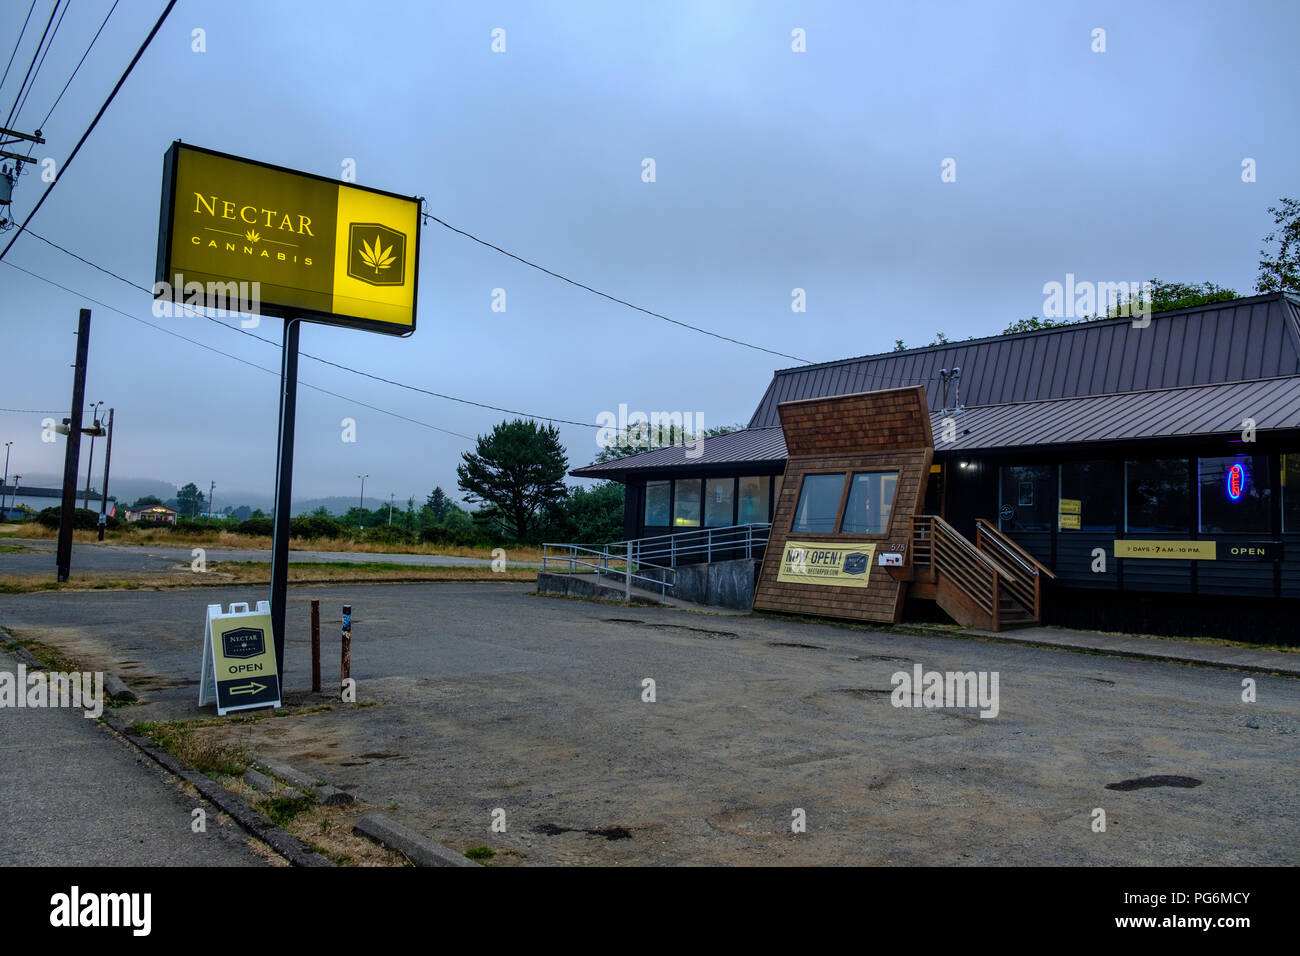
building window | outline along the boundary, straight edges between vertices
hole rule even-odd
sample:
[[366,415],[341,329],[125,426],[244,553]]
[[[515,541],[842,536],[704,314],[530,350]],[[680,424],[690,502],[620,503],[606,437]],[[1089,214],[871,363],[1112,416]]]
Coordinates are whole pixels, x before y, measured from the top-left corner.
[[1126,500],[1126,531],[1131,532],[1188,533],[1191,521],[1191,506],[1188,476],[1188,461],[1183,458],[1125,462]]
[[1237,455],[1226,457],[1202,458],[1198,461],[1199,479],[1199,530],[1203,533],[1245,533],[1268,534],[1270,529],[1271,482],[1268,455]]
[[1056,468],[1050,465],[1027,465],[1023,466],[1002,466],[1000,472],[999,528],[1004,531],[1049,531],[1054,527],[1056,516]]
[[646,527],[665,527],[669,525],[671,490],[671,481],[651,481],[646,484],[644,523]]
[[804,476],[791,532],[816,534],[833,532],[845,483],[845,473],[830,474],[812,474]]
[[888,472],[857,473],[853,475],[850,491],[840,529],[841,533],[877,535],[886,534],[898,479],[898,471]]
[[[1300,531],[1300,454],[1284,454],[1281,459],[1281,484],[1283,531]],[[1288,487],[1288,475],[1292,481]]]
[[1111,461],[1065,462],[1060,467],[1060,486],[1058,504],[1058,528],[1062,531],[1076,531],[1115,532],[1118,527],[1119,505],[1118,479],[1119,464]]
[[701,503],[702,483],[701,479],[677,479],[675,483],[675,494],[673,512],[673,526],[678,527],[699,527],[701,523]]
[[737,524],[768,523],[770,480],[766,475],[759,477],[740,477],[739,482],[739,503]]
[[729,477],[721,479],[707,479],[705,491],[705,524],[712,527],[729,526],[733,524],[734,506],[734,491],[735,479]]

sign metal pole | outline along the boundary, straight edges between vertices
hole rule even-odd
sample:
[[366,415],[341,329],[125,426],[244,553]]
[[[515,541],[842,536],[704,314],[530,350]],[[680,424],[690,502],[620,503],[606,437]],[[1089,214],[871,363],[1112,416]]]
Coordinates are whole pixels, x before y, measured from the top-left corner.
[[286,319],[284,324],[274,523],[271,571],[271,617],[278,673],[283,687],[288,559],[297,381],[300,319]]

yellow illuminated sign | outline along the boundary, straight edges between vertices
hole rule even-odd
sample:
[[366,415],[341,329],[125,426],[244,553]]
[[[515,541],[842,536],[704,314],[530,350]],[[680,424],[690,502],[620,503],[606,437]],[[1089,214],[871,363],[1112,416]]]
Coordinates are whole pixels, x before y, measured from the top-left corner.
[[404,336],[415,329],[420,223],[420,201],[177,143],[166,153],[155,294],[194,306],[244,311],[251,300],[262,314],[350,326]]
[[1190,541],[1117,539],[1114,543],[1114,556],[1118,558],[1146,558],[1196,560],[1217,560],[1216,542],[1211,540]]
[[1061,530],[1079,530],[1081,527],[1081,516],[1078,514],[1062,513],[1059,516],[1059,526]]
[[868,543],[787,541],[783,547],[777,578],[781,582],[852,587],[867,587],[874,558],[876,544]]

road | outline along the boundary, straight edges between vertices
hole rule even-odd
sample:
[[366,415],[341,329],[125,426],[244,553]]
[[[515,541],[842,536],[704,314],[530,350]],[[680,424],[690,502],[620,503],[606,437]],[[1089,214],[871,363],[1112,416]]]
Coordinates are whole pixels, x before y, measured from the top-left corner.
[[[330,710],[230,727],[242,742],[351,791],[455,850],[487,844],[502,853],[498,861],[532,864],[747,864],[1300,865],[1300,793],[1294,785],[1300,717],[1300,680],[1256,675],[1258,701],[1243,703],[1241,672],[947,637],[898,633],[753,616],[717,616],[673,609],[629,608],[530,595],[528,584],[439,582],[419,585],[302,586],[290,589],[287,695],[291,704],[332,703]],[[132,711],[141,720],[212,715],[195,704],[204,605],[255,599],[246,588],[154,591],[0,594],[0,624],[54,645],[90,666],[115,671],[149,700]],[[986,720],[970,709],[893,707],[893,674],[924,670],[999,673],[999,713]],[[338,607],[354,606],[352,660],[360,707],[343,706],[328,691],[336,682]],[[308,692],[308,602],[316,597],[325,613],[325,695]],[[1191,778],[1192,785],[1115,790],[1107,785],[1159,775]],[[497,809],[505,811],[506,832],[490,829]],[[792,833],[791,821],[802,810],[808,830]],[[1106,830],[1094,830],[1097,810],[1106,812]]]
[[[194,556],[191,548],[174,546],[122,545],[74,542],[71,568],[75,572],[120,573],[159,573],[189,568]],[[378,562],[425,567],[491,567],[492,559],[422,554],[289,550],[290,563],[345,563]],[[50,540],[9,538],[0,540],[0,546],[19,547],[20,551],[0,551],[0,574],[25,574],[54,573],[56,543]],[[209,563],[222,561],[245,562],[271,562],[270,550],[205,548],[205,560]],[[509,567],[539,567],[536,563],[510,561],[508,549],[505,556]]]
[[[185,794],[156,764],[143,757],[98,722],[70,709],[3,707],[0,716],[0,866],[257,866],[268,862],[249,847],[247,834],[235,824],[220,821],[217,809]],[[0,649],[0,673],[17,674],[17,659]],[[204,832],[194,832],[192,810],[205,807]]]

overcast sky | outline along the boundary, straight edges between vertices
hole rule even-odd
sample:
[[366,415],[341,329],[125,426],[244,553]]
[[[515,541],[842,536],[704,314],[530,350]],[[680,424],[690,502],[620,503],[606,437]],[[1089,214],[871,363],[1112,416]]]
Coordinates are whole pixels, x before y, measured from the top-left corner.
[[[680,321],[816,362],[928,342],[940,328],[951,338],[998,333],[1011,321],[1042,312],[1046,281],[1211,280],[1251,295],[1270,204],[1300,192],[1295,37],[1300,34],[1300,5],[1292,2],[890,4],[745,2],[366,3],[181,1],[32,225],[35,231],[144,286],[153,283],[163,154],[174,139],[332,177],[353,158],[359,183],[426,199],[429,210],[449,223],[579,281]],[[596,416],[619,408],[700,413],[706,426],[747,421],[775,369],[798,363],[671,325],[553,279],[432,223],[422,233],[418,330],[407,340],[318,325],[303,326],[302,351],[448,395],[582,423],[561,427],[572,468],[596,455]],[[115,406],[114,474],[217,486],[218,506],[273,490],[277,377],[167,335],[92,302],[91,298],[278,373],[279,350],[197,318],[153,319],[148,296],[25,236],[5,259],[75,290],[69,294],[0,264],[0,407],[67,410],[78,308],[93,308],[87,399]],[[469,437],[487,432],[504,414],[405,391],[302,359],[300,379],[349,398],[300,389],[294,498],[355,494],[365,472],[367,497],[423,498],[437,484],[456,495],[455,463],[472,442],[359,406],[359,401]],[[163,0],[123,0],[48,124],[34,155],[63,161],[163,7]],[[43,119],[112,0],[73,0],[16,126],[29,131]],[[10,472],[57,474],[64,445],[40,442],[40,415],[0,411],[0,441],[14,441]],[[6,114],[54,0],[39,0],[0,97]],[[30,0],[2,0],[0,56],[12,50]],[[18,181],[13,210],[24,219],[44,187],[37,169]],[[266,318],[256,332],[278,343],[281,323]],[[792,312],[792,289],[806,289],[807,312]],[[357,442],[341,441],[345,417],[357,420]],[[491,311],[495,288],[506,290],[506,312]],[[1255,160],[1256,182],[1242,182],[1243,159]],[[492,52],[493,29],[505,30],[505,53]],[[206,53],[192,52],[194,29],[205,30]],[[807,52],[792,51],[794,29],[805,31]],[[955,160],[956,182],[941,181],[946,158]],[[655,182],[643,182],[643,159],[655,160]]]

